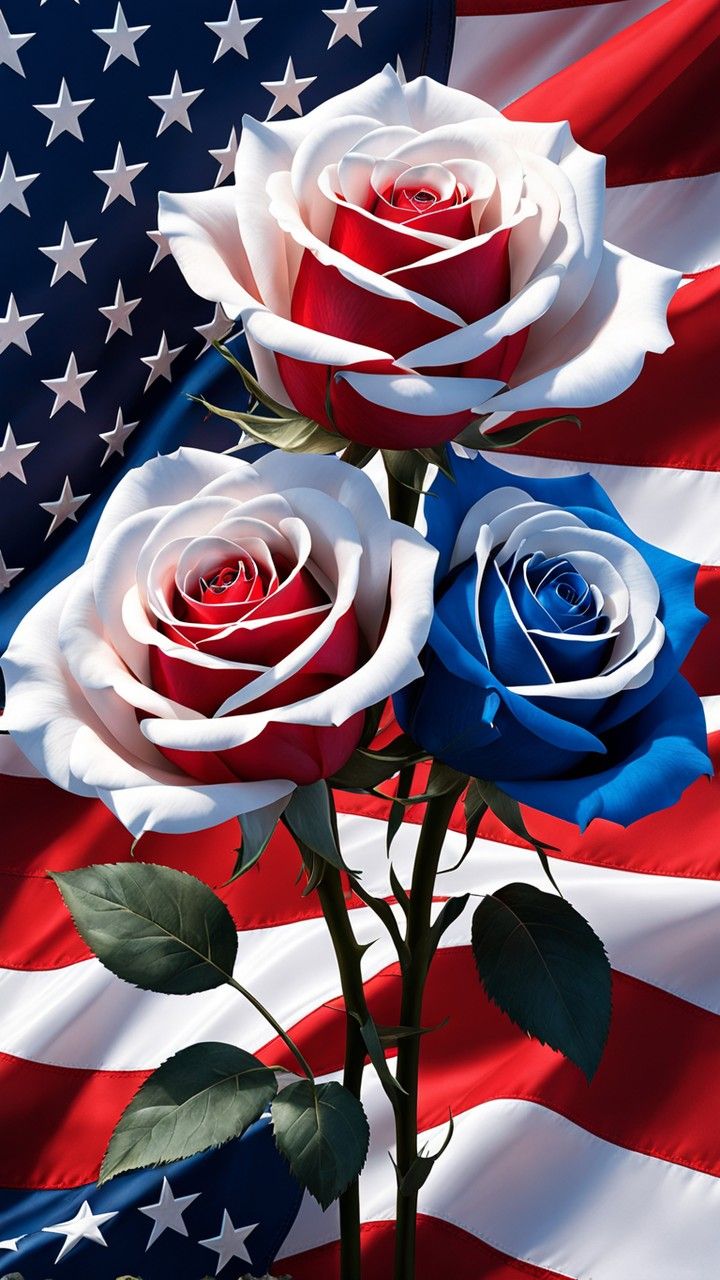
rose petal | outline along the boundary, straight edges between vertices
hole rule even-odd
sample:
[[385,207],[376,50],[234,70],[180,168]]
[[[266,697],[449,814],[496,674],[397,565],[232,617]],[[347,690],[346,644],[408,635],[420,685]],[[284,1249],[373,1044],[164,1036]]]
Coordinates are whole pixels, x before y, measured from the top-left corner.
[[578,408],[604,403],[623,391],[638,377],[648,351],[663,352],[673,342],[667,324],[667,307],[682,278],[679,274],[645,261],[606,243],[601,264],[589,296],[570,324],[554,337],[543,351],[522,357],[513,375],[510,389],[494,397],[491,409],[500,412],[572,405]]
[[246,255],[238,228],[234,188],[220,187],[213,190],[190,193],[159,192],[158,228],[167,238],[172,252],[190,288],[201,297],[220,303],[229,319],[236,318],[247,304],[258,300],[261,296]]

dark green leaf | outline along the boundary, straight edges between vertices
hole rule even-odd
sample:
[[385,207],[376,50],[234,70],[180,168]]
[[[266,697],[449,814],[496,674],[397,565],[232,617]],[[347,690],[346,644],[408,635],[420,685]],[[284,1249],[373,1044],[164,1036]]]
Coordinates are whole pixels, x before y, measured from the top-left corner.
[[336,838],[332,818],[330,794],[327,783],[321,780],[310,785],[296,788],[281,818],[299,844],[337,868],[349,872],[340,852]]
[[427,1180],[435,1163],[445,1151],[453,1135],[454,1129],[454,1121],[451,1113],[450,1118],[448,1132],[441,1147],[433,1156],[429,1157],[422,1154],[416,1157],[409,1169],[400,1182],[399,1189],[401,1196],[415,1195]]
[[518,802],[499,788],[495,783],[488,780],[474,779],[475,792],[481,796],[492,813],[514,834],[528,843],[535,849],[545,873],[558,894],[562,895],[552,873],[547,855],[547,851],[556,852],[556,847],[543,844],[530,834],[524,821]]
[[275,1098],[271,1111],[276,1144],[288,1161],[294,1175],[325,1210],[359,1174],[365,1162],[369,1141],[369,1126],[361,1104],[347,1089],[335,1081],[314,1086],[310,1081],[304,1080],[287,1086]]
[[387,471],[401,486],[416,493],[423,493],[423,484],[427,470],[427,462],[416,450],[398,451],[383,449],[382,454]]
[[270,808],[255,811],[237,816],[242,834],[242,842],[230,882],[234,881],[256,865],[269,843],[277,825],[277,817],[274,809]]
[[110,1140],[100,1172],[101,1184],[126,1171],[153,1167],[189,1157],[238,1137],[261,1116],[277,1092],[276,1074],[252,1055],[237,1047],[219,1042],[209,1042],[186,1047],[164,1062],[140,1088],[122,1114]]
[[474,913],[472,931],[472,948],[479,974],[487,994],[522,1030],[560,1052],[579,1066],[589,1081],[596,1071],[608,1033],[611,1004],[611,973],[603,944],[583,917],[564,899],[522,883],[514,883],[485,898]]
[[51,873],[84,941],[105,966],[121,978],[141,988],[167,994],[189,994],[217,987],[232,973],[237,949],[237,933],[228,909],[206,884],[191,875],[163,866],[134,862],[92,866],[65,873]]

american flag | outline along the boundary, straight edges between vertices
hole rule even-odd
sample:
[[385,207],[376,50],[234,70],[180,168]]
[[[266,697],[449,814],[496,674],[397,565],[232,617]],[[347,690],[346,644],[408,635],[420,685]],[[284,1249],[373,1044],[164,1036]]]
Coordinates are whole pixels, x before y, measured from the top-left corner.
[[[687,274],[670,310],[675,346],[663,357],[650,356],[636,386],[608,406],[584,411],[582,433],[551,427],[502,464],[525,475],[592,471],[639,534],[700,564],[698,603],[710,618],[685,670],[706,703],[709,729],[719,726],[720,546],[716,369],[720,276],[720,133],[715,129],[720,27],[718,0],[376,0],[202,0],[2,0],[0,16],[0,364],[5,418],[0,435],[0,643],[32,602],[79,562],[107,493],[125,467],[186,442],[225,449],[234,439],[185,399],[191,390],[223,404],[237,391],[208,342],[227,328],[223,316],[189,294],[156,232],[157,191],[207,187],[228,177],[243,113],[293,115],[399,59],[407,78],[424,72],[472,91],[519,119],[569,119],[580,143],[609,157],[607,239]],[[592,1086],[555,1053],[524,1037],[484,999],[476,982],[464,918],[445,935],[430,978],[423,1024],[448,1023],[423,1041],[419,1124],[432,1151],[439,1143],[452,1104],[456,1134],[420,1195],[419,1279],[715,1280],[720,1274],[720,1115],[716,1084],[720,1059],[720,795],[716,781],[700,780],[674,809],[624,831],[597,820],[586,833],[532,813],[530,829],[558,849],[550,864],[560,887],[605,941],[615,973],[610,1043]],[[0,777],[3,823],[0,935],[0,1272],[110,1280],[125,1272],[151,1280],[262,1273],[277,1253],[274,1271],[301,1280],[333,1280],[337,1266],[337,1214],[299,1196],[264,1124],[221,1152],[96,1188],[99,1161],[119,1112],[149,1072],[174,1050],[198,1040],[230,1040],[274,1063],[287,1061],[254,1012],[232,993],[166,998],[135,990],[112,977],[87,953],[45,872],[129,857],[129,836],[103,807],[33,780]],[[343,1021],[330,947],[314,896],[299,897],[296,853],[280,836],[255,871],[222,893],[238,925],[242,979],[291,1031],[321,1077],[341,1071]],[[371,1070],[364,1099],[375,1133],[361,1188],[366,1275],[381,1280],[391,1274],[394,1177],[388,1156],[393,1126]],[[541,883],[534,855],[505,830],[485,822],[470,858],[439,880],[438,893],[483,892],[515,879]],[[345,853],[371,892],[387,896],[383,803],[338,796]],[[229,876],[238,832],[230,825],[187,837],[147,836],[143,858],[195,870],[217,887]],[[388,947],[378,940],[364,956],[368,995],[378,1021],[395,1023],[398,979]],[[417,827],[411,812],[394,845],[394,869],[407,880]],[[361,942],[377,937],[366,907],[352,899],[352,919]],[[463,836],[449,836],[445,865],[456,863]]]

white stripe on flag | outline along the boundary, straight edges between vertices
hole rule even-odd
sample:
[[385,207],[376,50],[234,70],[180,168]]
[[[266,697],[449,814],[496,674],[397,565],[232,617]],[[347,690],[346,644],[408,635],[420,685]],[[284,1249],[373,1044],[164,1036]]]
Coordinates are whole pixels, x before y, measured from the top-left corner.
[[[4,1011],[0,1032],[0,1052],[61,1066],[111,1070],[148,1070],[185,1045],[214,1038],[234,1042],[253,1052],[272,1038],[266,1024],[243,998],[224,988],[194,996],[164,996],[138,990],[114,977],[93,958],[62,969],[47,971],[0,970],[0,998]],[[604,940],[613,967],[709,1010],[720,1013],[720,882],[632,872],[550,858],[551,869],[561,889]],[[236,974],[285,1026],[291,1026],[339,994],[333,955],[324,920],[317,918],[240,934]],[[465,891],[481,894],[518,879],[546,888],[547,882],[534,852],[481,839],[458,871],[442,876],[437,887],[445,896]],[[341,839],[348,864],[360,869],[369,892],[388,894],[385,823],[374,818],[340,814]],[[374,942],[364,957],[363,969],[366,980],[395,962],[395,952],[372,912],[362,907],[351,914],[359,942]],[[402,882],[407,885],[419,828],[407,823],[393,843],[393,864]],[[444,936],[442,946],[468,944],[473,901]],[[464,836],[450,832],[443,857],[447,866],[458,860],[464,846]],[[288,982],[288,973],[305,973],[302,989]]]
[[[720,1178],[614,1145],[539,1104],[524,1100],[496,1099],[456,1114],[454,1137],[420,1193],[419,1212],[452,1223],[512,1257],[581,1280],[708,1280],[720,1275]],[[392,1117],[373,1070],[366,1071],[363,1099],[373,1136],[366,1166],[360,1179],[362,1221],[383,1221],[393,1217],[395,1178],[388,1152],[394,1148]],[[325,1213],[307,1196],[279,1255],[285,1258],[339,1237],[335,1205]],[[438,1149],[448,1129],[444,1125],[421,1133],[431,1153]]]
[[451,85],[473,93],[501,109],[538,84],[584,56],[618,32],[660,6],[663,0],[615,0],[611,3],[582,5],[538,12],[485,15],[458,18],[449,79]]

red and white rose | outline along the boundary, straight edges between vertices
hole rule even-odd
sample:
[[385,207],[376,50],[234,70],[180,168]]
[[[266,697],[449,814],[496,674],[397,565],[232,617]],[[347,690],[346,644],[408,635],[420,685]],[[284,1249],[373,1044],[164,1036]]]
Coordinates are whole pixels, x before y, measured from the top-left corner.
[[603,241],[604,159],[577,145],[567,123],[511,122],[485,102],[422,77],[405,85],[390,68],[296,120],[262,123],[245,117],[233,185],[193,194],[161,194],[159,226],[189,284],[199,295],[222,304],[229,317],[241,317],[261,384],[274,398],[362,443],[399,449],[451,440],[475,415],[596,405],[618,395],[637,378],[647,351],[663,352],[670,343],[665,311],[681,277]]
[[1,726],[33,767],[66,790],[102,799],[131,832],[198,830],[261,809],[279,814],[296,787],[327,777],[347,761],[362,733],[365,710],[420,674],[419,653],[430,629],[435,551],[414,531],[389,519],[375,486],[364,473],[334,458],[296,457],[273,451],[255,463],[187,448],[169,457],[158,457],[123,477],[104,509],[85,564],[32,608],[18,627],[1,662],[8,696]]

